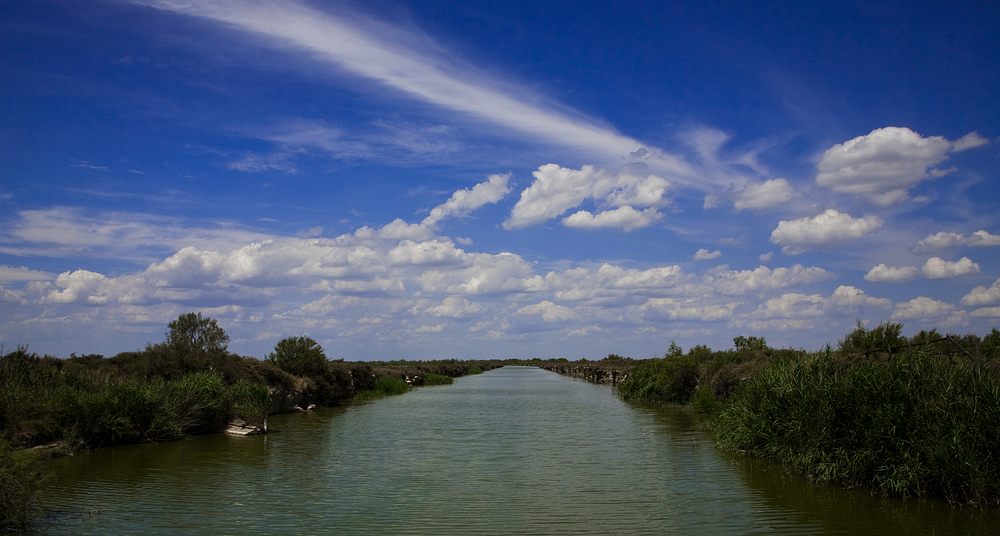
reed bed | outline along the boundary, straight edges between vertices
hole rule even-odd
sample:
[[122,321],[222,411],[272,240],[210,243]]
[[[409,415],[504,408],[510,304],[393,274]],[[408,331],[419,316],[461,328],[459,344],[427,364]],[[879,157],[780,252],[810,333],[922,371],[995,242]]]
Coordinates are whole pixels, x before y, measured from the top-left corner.
[[399,378],[387,376],[383,376],[376,379],[371,389],[358,392],[354,395],[354,399],[367,400],[389,396],[403,394],[409,391],[411,388],[405,381]]
[[827,353],[810,354],[800,358],[777,361],[737,389],[712,422],[721,447],[781,462],[815,479],[871,488],[880,494],[905,497],[934,496],[960,503],[1000,505],[1000,386],[995,375],[974,364],[937,357],[925,346],[884,359],[872,359],[846,364]]
[[451,377],[433,373],[427,373],[422,380],[422,384],[426,386],[441,385],[450,385],[454,383],[454,378]]

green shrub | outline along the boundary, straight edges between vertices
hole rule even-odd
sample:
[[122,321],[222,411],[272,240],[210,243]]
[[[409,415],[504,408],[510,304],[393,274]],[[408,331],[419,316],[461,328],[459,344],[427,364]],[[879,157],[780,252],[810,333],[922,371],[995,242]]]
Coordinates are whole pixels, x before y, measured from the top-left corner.
[[628,400],[640,400],[654,402],[686,403],[694,394],[699,384],[699,374],[697,362],[689,355],[650,360],[637,366],[629,377],[619,384],[618,391],[621,396]]
[[471,375],[476,374],[481,374],[484,372],[483,369],[477,366],[473,366],[468,369],[467,374]]
[[839,351],[844,352],[884,351],[888,348],[906,344],[907,339],[901,336],[902,324],[886,321],[881,323],[875,328],[868,330],[859,319],[854,330],[846,335],[844,339],[839,342]]
[[204,316],[200,312],[183,314],[168,324],[167,345],[182,353],[204,352],[211,353],[218,353],[225,352],[230,337],[218,325],[216,320]]
[[267,359],[286,372],[299,376],[322,376],[327,369],[328,361],[322,348],[316,341],[308,337],[303,336],[299,337],[288,337],[278,342],[274,350]]

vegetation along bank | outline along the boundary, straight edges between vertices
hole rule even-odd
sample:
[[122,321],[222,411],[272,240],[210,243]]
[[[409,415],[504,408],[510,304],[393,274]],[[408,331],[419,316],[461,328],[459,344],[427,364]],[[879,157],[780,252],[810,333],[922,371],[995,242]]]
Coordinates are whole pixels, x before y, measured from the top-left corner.
[[264,430],[266,415],[334,405],[345,399],[377,397],[405,392],[413,386],[449,383],[452,378],[501,366],[499,361],[358,362],[330,361],[318,343],[306,336],[283,338],[265,360],[236,355],[227,351],[228,337],[215,320],[190,312],[169,323],[166,341],[108,358],[98,355],[72,356],[66,359],[36,355],[23,346],[0,354],[0,531],[22,528],[32,519],[36,495],[42,483],[41,458],[80,449],[128,443],[166,441],[229,429],[246,432]]
[[543,368],[596,381],[626,377],[616,385],[620,395],[628,400],[687,405],[705,414],[720,448],[774,461],[816,480],[866,488],[886,496],[943,498],[955,503],[997,507],[1000,503],[1000,332],[995,328],[987,335],[943,336],[934,330],[909,338],[901,336],[902,324],[886,322],[869,330],[860,324],[836,345],[817,352],[770,348],[763,338],[737,336],[733,350],[715,351],[700,345],[685,352],[673,343],[662,359],[634,360],[613,355],[599,362],[547,363]]
[[507,365],[534,365],[565,375],[613,385],[626,400],[687,405],[705,414],[720,447],[781,463],[814,479],[865,487],[886,496],[939,497],[961,504],[1000,506],[1000,333],[996,328],[983,338],[922,332],[912,338],[901,337],[902,324],[884,323],[870,330],[860,324],[837,345],[818,352],[770,348],[762,337],[735,337],[733,350],[714,351],[702,345],[684,351],[673,342],[663,358],[637,360],[613,354],[599,361],[527,360],[345,362],[328,360],[319,344],[306,336],[284,338],[264,361],[227,352],[228,335],[211,319],[189,312],[169,324],[166,341],[112,357],[88,355],[60,359],[31,353],[23,346],[0,356],[0,530],[24,527],[35,512],[35,498],[42,481],[40,458],[77,449],[127,443],[170,440],[237,427],[250,430],[263,428],[268,414],[335,405],[345,399],[366,399],[403,393],[415,386],[448,384],[456,377]]

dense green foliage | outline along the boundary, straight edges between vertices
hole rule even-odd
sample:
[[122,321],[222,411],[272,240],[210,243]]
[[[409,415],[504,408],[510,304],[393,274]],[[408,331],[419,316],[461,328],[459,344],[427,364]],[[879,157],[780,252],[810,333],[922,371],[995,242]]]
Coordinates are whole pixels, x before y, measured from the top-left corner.
[[218,325],[216,320],[205,317],[200,312],[183,314],[168,324],[167,345],[180,352],[188,353],[199,352],[220,353],[226,350],[229,339],[228,335]]
[[742,379],[753,373],[768,362],[772,355],[787,351],[776,351],[768,347],[763,338],[741,336],[734,339],[736,350],[713,352],[708,347],[699,345],[691,348],[687,354],[673,342],[664,357],[640,362],[634,368],[629,376],[618,387],[619,392],[625,399],[684,404],[696,398],[703,402],[708,394],[717,399],[724,400],[736,387]]
[[685,354],[674,344],[663,358],[639,362],[618,389],[623,398],[670,403],[688,403],[707,414],[720,447],[775,461],[818,480],[867,487],[879,493],[894,496],[933,496],[964,503],[1000,505],[1000,334],[995,328],[986,337],[949,335],[923,331],[909,339],[901,335],[902,325],[887,321],[869,330],[860,323],[837,346],[818,353],[770,349],[762,337],[735,337],[735,351],[714,352],[697,346]]
[[737,390],[714,421],[720,446],[785,463],[814,478],[870,487],[884,494],[898,496],[940,496],[952,501],[997,504],[1000,500],[1000,463],[997,442],[1000,437],[1000,384],[994,374],[985,374],[965,361],[952,362],[921,348],[886,359],[872,359],[846,365],[823,353],[779,360]]
[[276,365],[281,369],[291,374],[301,376],[311,376],[322,375],[327,368],[327,358],[321,346],[314,340],[305,336],[299,337],[289,337],[281,340],[276,346],[274,351],[269,355],[268,360]]
[[59,441],[75,445],[97,446],[132,442],[169,440],[200,433],[219,431],[231,418],[240,418],[248,422],[261,423],[268,401],[267,387],[261,382],[252,382],[242,379],[227,383],[222,374],[212,371],[191,373],[177,379],[135,377],[115,371],[114,365],[88,367],[77,362],[38,356],[20,348],[0,358],[0,436],[19,446],[30,446]]
[[844,339],[839,342],[839,351],[844,352],[873,351],[871,350],[883,351],[889,348],[900,346],[907,342],[906,338],[901,336],[902,324],[887,321],[870,330],[865,328],[859,319],[855,330],[846,335]]
[[628,378],[618,386],[619,392],[625,398],[638,400],[663,402],[686,403],[694,394],[698,386],[698,363],[690,356],[680,355],[651,360],[636,367]]

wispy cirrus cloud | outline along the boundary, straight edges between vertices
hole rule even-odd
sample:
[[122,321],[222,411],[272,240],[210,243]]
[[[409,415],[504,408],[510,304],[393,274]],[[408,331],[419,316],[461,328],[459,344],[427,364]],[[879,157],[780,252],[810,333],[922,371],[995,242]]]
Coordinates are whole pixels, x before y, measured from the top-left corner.
[[[258,2],[243,0],[194,2],[178,0],[131,0],[136,4],[219,22],[244,32],[265,37],[282,46],[291,45],[356,76],[381,83],[413,98],[512,132],[595,155],[602,155],[604,160],[616,160],[646,146],[642,143],[578,114],[567,113],[565,107],[543,105],[544,100],[528,91],[483,75],[445,51],[426,37],[401,28],[365,19],[356,13],[321,11],[294,1]],[[651,159],[662,172],[691,176],[691,167],[681,158],[652,147],[647,147],[655,157]]]
[[190,245],[206,248],[219,249],[231,248],[251,241],[271,239],[269,235],[229,224],[218,223],[203,227],[190,226],[180,219],[140,213],[122,212],[109,212],[91,213],[76,207],[56,207],[43,210],[24,210],[17,213],[17,218],[7,222],[0,236],[0,252],[20,256],[114,258],[121,258],[139,262],[147,262],[166,252],[171,252]]

